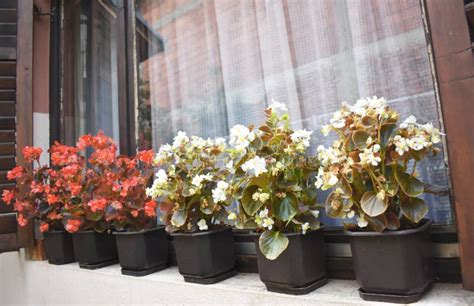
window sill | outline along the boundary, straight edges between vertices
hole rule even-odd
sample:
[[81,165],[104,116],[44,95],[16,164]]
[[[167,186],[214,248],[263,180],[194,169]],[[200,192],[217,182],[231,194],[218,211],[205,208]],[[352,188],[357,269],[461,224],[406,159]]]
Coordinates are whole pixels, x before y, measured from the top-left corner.
[[[332,304],[359,305],[365,303],[359,298],[356,281],[340,280],[330,280],[328,284],[307,295],[301,296],[291,296],[268,292],[260,281],[258,275],[242,273],[235,277],[214,285],[198,285],[184,282],[176,267],[172,267],[154,274],[138,278],[121,275],[119,264],[94,271],[80,269],[76,263],[60,266],[51,265],[46,262],[25,261],[22,252],[0,254],[0,304],[38,304],[105,303],[113,305],[122,304],[154,303],[167,304],[274,304],[323,305]],[[419,304],[433,305],[474,304],[474,296],[472,292],[462,290],[461,284],[435,284],[431,290],[420,300]]]

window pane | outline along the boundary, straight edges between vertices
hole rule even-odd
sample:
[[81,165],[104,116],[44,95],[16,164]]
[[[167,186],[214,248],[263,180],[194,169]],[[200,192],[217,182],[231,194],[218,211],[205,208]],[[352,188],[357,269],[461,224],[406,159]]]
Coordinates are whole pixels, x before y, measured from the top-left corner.
[[[97,133],[100,129],[119,142],[117,55],[117,5],[120,4],[116,1],[76,1],[72,16],[66,16],[73,19],[71,30],[74,34],[75,51],[71,61],[66,63],[65,72],[74,75],[74,100],[64,103],[74,103],[74,111],[75,125],[69,133],[73,139],[88,133]],[[67,74],[64,78],[71,78]]]
[[[294,127],[315,130],[311,149],[313,153],[318,144],[330,144],[332,140],[323,137],[319,131],[320,125],[327,122],[342,101],[355,102],[356,98],[375,95],[386,97],[391,105],[401,113],[402,119],[413,113],[420,121],[433,122],[434,126],[441,127],[419,0],[389,1],[365,0],[319,1],[305,0],[276,0],[272,1],[248,0],[194,0],[164,1],[137,0],[137,46],[140,93],[138,114],[148,120],[137,120],[139,142],[157,148],[161,144],[169,142],[179,129],[203,137],[227,136],[229,128],[236,124],[260,124],[263,120],[263,109],[274,99],[288,104]],[[425,181],[443,186],[449,186],[443,153],[422,162],[420,174]],[[430,217],[440,224],[453,223],[449,197],[436,197],[428,195],[427,199],[431,206]],[[334,220],[325,218],[325,224],[341,224]]]

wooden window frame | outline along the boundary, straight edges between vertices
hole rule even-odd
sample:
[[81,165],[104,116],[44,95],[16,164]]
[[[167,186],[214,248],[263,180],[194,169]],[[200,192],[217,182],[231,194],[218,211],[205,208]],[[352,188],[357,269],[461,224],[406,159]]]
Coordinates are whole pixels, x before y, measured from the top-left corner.
[[[468,115],[474,113],[473,105],[469,100],[470,96],[465,94],[460,96],[452,88],[460,85],[464,91],[474,89],[474,84],[469,87],[465,83],[472,84],[472,59],[466,50],[472,50],[471,46],[451,50],[447,54],[442,47],[444,41],[453,42],[457,46],[464,42],[467,28],[467,19],[459,14],[464,11],[462,4],[463,0],[446,1],[428,0],[420,0],[429,32],[428,39],[434,55],[432,59],[435,83],[440,85],[436,88],[447,134],[447,151],[450,157],[448,161],[452,186],[451,194],[457,222],[452,226],[434,226],[432,236],[433,243],[458,243],[458,234],[462,267],[458,258],[439,258],[435,260],[437,279],[446,282],[459,282],[461,269],[465,289],[474,290],[474,224],[467,222],[474,219],[474,194],[469,192],[470,184],[473,178],[474,159],[470,158],[467,152],[474,152],[474,137],[470,132],[474,127],[474,122]],[[127,85],[119,87],[120,152],[131,155],[136,151],[135,118],[135,107],[137,99],[137,72],[135,55],[135,0],[124,0],[123,13],[118,21],[120,30],[118,43],[123,47],[118,55],[119,59],[118,71],[120,79],[118,83]],[[65,140],[64,130],[73,116],[65,102],[74,98],[74,93],[68,86],[71,82],[71,75],[58,68],[63,76],[57,90],[63,89],[63,110],[61,114],[56,113],[51,119],[58,118],[61,122],[57,139]],[[330,277],[354,279],[351,257],[328,257],[328,265]],[[64,33],[67,29],[67,20],[63,20],[64,27],[59,36],[62,56],[59,66],[64,66],[74,47],[64,40],[69,38]],[[326,243],[347,243],[347,239],[341,229],[327,229]],[[254,257],[247,255],[241,255],[238,260],[241,270],[255,272],[256,263]],[[449,36],[452,30],[461,31],[459,35]],[[67,13],[68,8],[62,0],[62,10]],[[468,79],[459,79],[461,73],[467,74]],[[455,17],[450,17],[446,12],[452,13]],[[452,71],[457,67],[461,72]],[[453,67],[448,66],[452,63]]]

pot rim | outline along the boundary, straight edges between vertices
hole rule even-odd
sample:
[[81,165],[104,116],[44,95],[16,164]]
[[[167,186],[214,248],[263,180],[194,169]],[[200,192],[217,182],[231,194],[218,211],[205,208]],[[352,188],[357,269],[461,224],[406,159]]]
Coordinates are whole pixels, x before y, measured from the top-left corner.
[[389,231],[377,232],[373,231],[365,232],[356,232],[348,230],[343,230],[346,235],[354,237],[355,236],[362,237],[383,236],[402,236],[416,233],[421,232],[425,230],[431,226],[433,222],[433,220],[427,219],[425,219],[425,221],[422,225],[415,228],[408,229],[402,230]]
[[43,233],[43,235],[47,233],[61,233],[65,232],[70,233],[68,232],[64,229],[60,230],[54,229],[53,230],[49,230]]
[[132,235],[143,234],[149,232],[161,230],[165,228],[166,227],[162,225],[158,225],[152,228],[139,230],[140,231],[115,231],[111,234],[118,235]]
[[228,226],[224,226],[224,227],[215,228],[210,230],[197,232],[190,233],[186,232],[181,232],[183,231],[171,233],[170,234],[172,237],[177,236],[200,236],[207,235],[218,232],[222,231],[226,231],[228,230],[232,231],[232,227]]
[[71,234],[87,234],[91,233],[104,234],[111,234],[113,233],[111,229],[110,231],[112,232],[108,233],[108,230],[107,230],[103,232],[98,232],[92,229],[90,230],[80,230],[73,233]]
[[[283,234],[283,235],[288,237],[295,236],[304,236],[302,232],[290,232],[286,233],[280,233]],[[322,224],[318,229],[309,231],[305,234],[315,233],[319,231],[323,231],[325,229],[325,225]],[[259,236],[263,233],[259,233],[254,230],[251,230],[249,234],[255,236]]]

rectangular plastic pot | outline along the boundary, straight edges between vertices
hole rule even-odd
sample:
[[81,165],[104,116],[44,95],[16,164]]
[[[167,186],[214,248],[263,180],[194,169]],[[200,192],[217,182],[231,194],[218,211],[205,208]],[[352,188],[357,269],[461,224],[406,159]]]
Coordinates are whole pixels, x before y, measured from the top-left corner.
[[357,281],[360,286],[360,296],[366,300],[401,303],[409,303],[416,302],[429,287],[433,280],[433,274],[432,253],[430,235],[430,228],[433,221],[424,221],[421,226],[411,229],[397,231],[375,232],[357,232],[345,231],[350,239],[354,268]]
[[203,232],[189,233],[174,233],[173,235],[177,261],[179,271],[187,282],[191,282],[203,284],[210,284],[218,282],[235,275],[236,273],[235,266],[234,247],[232,230],[230,227],[226,227]]
[[324,239],[324,229],[322,226],[319,230],[307,232],[304,236],[302,233],[283,233],[290,240],[287,249],[274,260],[267,259],[261,252],[259,246],[259,234],[255,238],[255,245],[257,256],[259,274],[261,280],[266,286],[268,291],[284,293],[296,295],[306,294],[325,284],[327,280],[326,277],[326,269]]
[[143,231],[127,232],[115,232],[118,252],[119,262],[122,268],[122,274],[136,276],[144,276],[161,270],[167,267],[168,261],[168,240],[167,235],[163,226]]
[[50,264],[60,265],[70,263],[75,261],[74,251],[72,239],[72,235],[64,230],[54,230],[43,233],[43,238],[45,254],[47,259]]
[[73,240],[75,257],[81,268],[90,269],[95,269],[107,266],[118,262],[117,248],[114,234],[100,233],[90,230],[91,231],[81,231],[73,234]]

